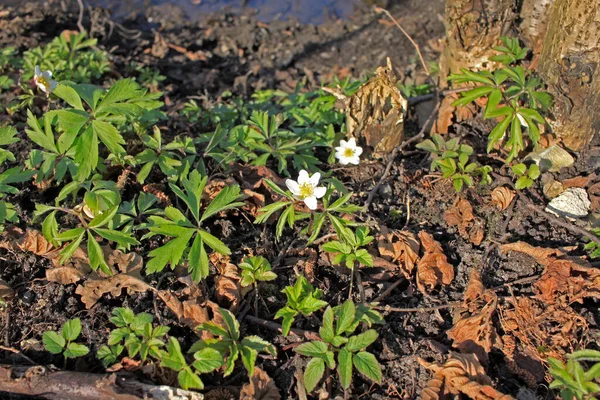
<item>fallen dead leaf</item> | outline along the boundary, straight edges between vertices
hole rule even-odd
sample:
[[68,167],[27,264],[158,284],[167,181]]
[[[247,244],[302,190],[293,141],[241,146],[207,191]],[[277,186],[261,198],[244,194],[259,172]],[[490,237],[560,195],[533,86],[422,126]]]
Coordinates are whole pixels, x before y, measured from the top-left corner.
[[562,181],[562,183],[565,189],[574,187],[577,188],[584,188],[588,186],[592,180],[596,178],[595,174],[591,174],[593,175],[585,176],[579,176],[568,179]]
[[482,363],[487,364],[488,360],[488,354],[492,349],[497,338],[497,333],[492,321],[492,317],[495,312],[497,303],[496,299],[492,299],[489,303],[484,306],[481,311],[465,315],[461,314],[455,315],[456,321],[451,329],[447,331],[447,337],[453,341],[453,346],[464,353],[474,353]]
[[107,258],[107,264],[117,273],[108,277],[100,275],[100,272],[93,272],[83,284],[77,286],[75,293],[81,295],[81,299],[87,309],[91,308],[104,294],[109,293],[113,296],[119,296],[122,290],[126,288],[128,295],[153,289],[141,278],[141,273],[143,265],[143,261],[142,257],[135,253],[129,253],[125,254],[118,250],[114,250]]
[[459,198],[444,214],[444,219],[449,226],[456,226],[461,235],[476,245],[480,245],[484,236],[484,221],[474,216],[472,205],[465,199]]
[[272,379],[262,369],[255,367],[253,375],[250,379],[249,383],[245,384],[242,388],[239,399],[242,400],[277,400],[281,399],[279,391]]
[[428,369],[434,372],[434,376],[428,383],[418,399],[423,400],[431,400],[446,399],[446,392],[455,395],[462,394],[474,400],[513,400],[513,397],[502,393],[493,388],[491,379],[487,376],[476,355],[472,354],[461,354],[450,351],[450,356],[445,363],[430,363],[420,358],[418,360],[419,364]]
[[207,392],[204,396],[204,400],[237,400],[239,397],[238,392],[240,391],[234,387],[220,387],[211,390]]
[[248,287],[243,289],[240,284],[241,277],[238,267],[231,263],[228,256],[224,256],[218,253],[214,252],[209,257],[210,262],[215,266],[219,274],[215,279],[216,297],[219,304],[233,312],[237,311],[244,294],[252,288]]
[[431,134],[437,133],[442,134],[448,134],[448,129],[452,124],[452,122],[456,108],[456,107],[451,104],[456,100],[457,96],[449,95],[444,98],[441,103],[437,118],[434,123],[431,129]]
[[1,279],[0,280],[0,297],[3,301],[7,301],[13,298],[14,296],[14,290],[9,286],[7,282]]
[[449,285],[454,278],[454,269],[452,265],[447,262],[447,258],[444,254],[440,244],[427,232],[421,231],[418,236],[421,241],[421,245],[425,249],[425,253],[417,265],[417,286],[422,293],[427,294],[427,288],[431,290],[442,284]]
[[555,259],[548,264],[539,280],[534,285],[537,292],[537,297],[548,304],[564,303],[566,305],[571,304],[575,302],[582,303],[584,298],[600,298],[600,269],[594,268],[586,261],[579,258],[574,258],[570,257],[566,258]]
[[414,233],[406,231],[390,230],[382,226],[381,233],[378,237],[378,249],[381,256],[386,259],[399,263],[400,268],[407,279],[412,278],[414,269],[419,257],[419,251],[420,245],[418,239]]
[[515,196],[515,191],[503,186],[501,187],[497,187],[492,191],[491,196],[492,199],[491,204],[497,207],[500,211],[507,209],[513,200]]
[[557,257],[563,255],[562,251],[558,249],[545,248],[532,246],[527,243],[522,241],[506,244],[500,246],[500,251],[506,253],[514,251],[526,254],[534,258],[541,265],[545,266]]

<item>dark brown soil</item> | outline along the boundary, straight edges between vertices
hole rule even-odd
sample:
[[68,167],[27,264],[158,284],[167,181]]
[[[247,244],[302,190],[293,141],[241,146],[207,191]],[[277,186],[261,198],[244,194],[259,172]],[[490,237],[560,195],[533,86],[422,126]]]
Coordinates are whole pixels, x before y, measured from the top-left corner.
[[[110,51],[116,78],[133,60],[158,69],[167,78],[160,87],[164,92],[171,134],[198,134],[200,130],[181,117],[179,111],[191,95],[209,105],[218,102],[223,91],[230,90],[236,95],[250,96],[256,90],[267,88],[289,89],[301,78],[315,86],[339,73],[358,77],[371,72],[389,56],[408,82],[424,82],[418,73],[414,49],[404,35],[369,11],[352,20],[331,22],[321,26],[303,25],[293,21],[261,23],[251,16],[216,15],[199,22],[190,22],[162,7],[150,23],[132,19],[116,25],[105,11],[92,11],[93,34],[100,39],[99,46]],[[408,211],[406,197],[410,197],[410,219],[405,229],[415,232],[425,230],[441,243],[450,263],[455,267],[455,280],[427,299],[409,282],[402,283],[383,303],[395,307],[429,307],[462,299],[472,268],[481,268],[485,287],[495,287],[542,273],[542,267],[523,255],[502,256],[494,243],[522,240],[538,246],[555,248],[580,244],[580,238],[540,217],[519,202],[511,214],[489,206],[489,188],[470,188],[465,195],[486,225],[485,240],[480,246],[472,245],[444,222],[443,213],[457,198],[451,186],[442,181],[427,184],[428,163],[423,152],[412,152],[394,165],[390,178],[384,182],[368,216],[391,229],[403,229]],[[103,297],[92,309],[86,310],[72,285],[65,286],[45,281],[45,270],[51,263],[32,254],[1,252],[0,257],[0,276],[17,292],[0,327],[0,344],[18,349],[37,363],[62,367],[62,358],[46,353],[40,340],[44,331],[56,329],[69,318],[80,317],[83,323],[82,337],[91,350],[90,356],[66,364],[67,369],[102,372],[104,367],[93,357],[96,350],[106,342],[110,328],[108,317],[114,307],[130,307],[136,312],[151,312],[163,324],[171,326],[170,334],[178,337],[186,349],[196,338],[192,331],[178,323],[175,316],[150,293]],[[416,398],[431,374],[417,363],[417,357],[436,360],[452,346],[445,333],[453,324],[449,308],[434,312],[388,313],[385,325],[379,328],[380,340],[372,347],[384,369],[384,383],[377,387],[357,377],[351,398]],[[57,2],[49,6],[28,3],[0,18],[0,48],[10,45],[25,49],[47,42],[66,29],[77,29],[77,10],[62,10]],[[275,241],[271,229],[260,228],[240,218],[210,228],[226,237],[226,244],[233,249],[232,261],[238,262],[247,248],[274,261],[283,251],[301,250],[304,245],[293,241],[298,232],[287,231],[281,243]],[[403,0],[389,3],[389,8],[419,44],[427,60],[437,60],[438,54],[431,47],[443,34],[443,1]],[[281,351],[290,341],[266,329],[243,323],[242,334],[256,334],[278,345],[278,359],[259,359],[258,363],[274,379],[284,398],[296,398],[294,372],[300,365],[292,350]],[[385,167],[377,164],[339,171],[342,180],[358,195],[353,201],[362,205]],[[328,266],[316,269],[315,284],[325,290],[325,299],[335,305],[344,300],[348,289],[348,276]],[[508,372],[503,355],[493,353],[487,371],[497,389],[514,396],[526,385],[520,377]],[[280,290],[295,279],[291,269],[283,269],[277,280],[262,288],[267,307],[260,316],[269,321],[286,300]],[[202,51],[207,60],[191,61],[185,54],[171,49],[162,58],[151,55],[156,31],[168,42],[192,52]],[[25,186],[15,200],[22,212],[21,224],[24,228],[39,196],[33,187]],[[575,167],[563,172],[562,178],[597,168],[598,153],[583,153]],[[239,371],[225,380],[217,374],[203,378],[209,388],[224,385],[242,386],[246,377]],[[589,318],[589,338],[596,332],[600,316],[597,303],[581,304],[581,313]],[[468,139],[478,153],[485,153],[485,141],[475,121],[457,128],[474,132]],[[146,278],[150,286],[175,289],[179,286],[173,275],[161,280],[155,274]],[[365,280],[367,299],[372,300],[395,280],[383,283]],[[498,291],[501,296],[532,294],[531,282]],[[410,109],[407,137],[418,133],[417,111]],[[5,363],[27,364],[21,356],[0,350]],[[9,120],[22,130],[23,114],[12,116],[0,115],[0,126]],[[299,322],[298,328],[315,331],[319,320],[313,317]],[[542,384],[534,390],[542,398],[552,398]],[[210,295],[213,282],[209,278],[204,287]],[[0,95],[0,104],[10,101],[10,95]],[[490,164],[507,175],[500,163]],[[538,183],[532,193],[542,193]],[[573,254],[585,254],[581,246]],[[84,26],[91,26],[86,14]],[[141,188],[131,187],[131,195]]]

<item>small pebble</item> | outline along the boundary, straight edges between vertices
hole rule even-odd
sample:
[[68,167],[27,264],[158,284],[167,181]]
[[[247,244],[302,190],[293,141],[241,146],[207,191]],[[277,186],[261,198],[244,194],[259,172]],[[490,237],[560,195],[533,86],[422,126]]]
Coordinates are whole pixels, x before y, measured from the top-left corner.
[[588,215],[591,204],[585,189],[579,188],[569,188],[563,192],[557,197],[550,201],[550,202],[546,208],[547,211],[558,216],[573,218],[582,218]]

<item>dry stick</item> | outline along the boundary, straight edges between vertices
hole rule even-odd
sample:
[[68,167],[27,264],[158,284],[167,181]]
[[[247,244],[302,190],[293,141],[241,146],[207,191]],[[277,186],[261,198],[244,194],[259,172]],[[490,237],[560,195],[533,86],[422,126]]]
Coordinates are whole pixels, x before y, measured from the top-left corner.
[[390,312],[429,312],[438,310],[443,309],[456,307],[460,306],[463,302],[454,302],[446,304],[430,307],[405,308],[401,308],[385,306],[378,306],[372,307],[373,309]]
[[31,359],[20,351],[11,347],[4,346],[0,346],[0,350],[11,352],[20,356],[33,365],[36,365],[36,363]]
[[[264,327],[277,332],[282,333],[282,327],[280,324],[270,321],[269,321],[249,315],[247,315],[243,318],[253,323]],[[290,332],[298,336],[304,337],[309,332],[301,329],[291,328]]]
[[390,19],[401,31],[408,39],[415,48],[418,54],[421,63],[427,76],[430,77],[430,74],[426,64],[420,50],[419,46],[412,38],[403,28],[391,14],[388,10],[376,6],[374,8],[375,12],[381,13],[385,13]]
[[375,303],[379,302],[389,295],[389,294],[401,284],[407,280],[403,277],[399,279],[390,286],[382,293],[376,298],[372,302]]
[[549,213],[542,210],[533,203],[527,198],[523,195],[519,194],[519,198],[523,199],[526,204],[527,208],[528,208],[545,217],[549,221],[564,228],[573,232],[579,234],[588,238],[592,241],[600,245],[600,238],[593,234],[593,233],[581,228],[574,224],[556,217]]
[[379,181],[375,186],[369,193],[368,197],[365,203],[365,209],[369,208],[373,200],[375,195],[378,191],[383,183],[383,182],[388,176],[391,170],[392,165],[399,151],[400,151],[407,147],[407,146],[424,137],[426,129],[429,124],[433,119],[440,107],[439,101],[436,106],[418,134],[410,139],[405,141],[398,146],[394,148],[390,156],[390,158],[382,176]]
[[81,33],[85,32],[85,30],[82,23],[83,19],[84,9],[83,1],[81,0],[77,0],[77,2],[79,6],[79,14],[77,24],[79,31],[80,29],[80,33]]

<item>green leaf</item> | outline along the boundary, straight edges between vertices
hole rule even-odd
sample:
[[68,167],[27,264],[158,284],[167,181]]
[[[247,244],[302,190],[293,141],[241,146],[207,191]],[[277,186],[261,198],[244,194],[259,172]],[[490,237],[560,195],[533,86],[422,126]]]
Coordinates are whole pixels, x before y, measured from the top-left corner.
[[190,249],[188,257],[188,268],[192,275],[192,279],[196,282],[200,282],[200,279],[206,278],[209,274],[209,266],[208,257],[201,236],[197,234],[194,239],[193,243]]
[[525,164],[521,163],[519,164],[513,165],[512,168],[511,167],[513,173],[518,176],[521,176],[525,174],[527,170],[527,166]]
[[521,176],[515,183],[515,187],[517,190],[521,190],[530,187],[533,183],[533,181],[529,178],[526,176]]
[[74,343],[69,343],[64,353],[65,358],[75,358],[83,356],[88,354],[90,349],[86,346],[80,344]]
[[337,368],[341,384],[344,389],[348,389],[350,387],[352,379],[352,360],[353,356],[352,353],[345,348],[340,350],[338,357],[338,366]]
[[461,97],[452,103],[453,106],[463,106],[475,100],[488,94],[493,91],[494,91],[494,87],[483,86],[475,88],[463,93]]
[[80,333],[82,328],[81,324],[81,320],[79,318],[75,318],[65,322],[61,330],[61,334],[66,340],[71,341],[76,340]]
[[365,349],[374,342],[378,338],[378,334],[375,330],[371,329],[360,334],[350,337],[348,342],[345,348],[350,352],[354,352]]
[[104,238],[108,240],[119,244],[119,245],[127,248],[132,245],[136,245],[140,244],[139,241],[132,236],[131,233],[127,233],[111,229],[95,228],[94,231],[95,232]]
[[488,154],[492,150],[495,145],[504,135],[512,119],[512,118],[507,117],[499,123],[493,128],[488,137],[488,141],[487,150]]
[[536,164],[532,164],[529,168],[528,176],[533,180],[537,179],[540,175],[541,173],[538,165]]
[[359,352],[354,355],[353,360],[354,365],[358,371],[369,379],[375,382],[380,384],[382,380],[382,373],[381,368],[374,355],[370,353],[366,352]]
[[294,351],[304,356],[319,357],[323,356],[328,350],[328,347],[326,343],[319,341],[312,341],[310,342],[304,343],[296,347]]
[[249,378],[253,375],[256,359],[259,353],[254,349],[248,347],[242,346],[240,350],[242,362],[247,371]]
[[239,340],[239,334],[240,336],[239,328],[240,330],[239,323],[233,314],[228,310],[223,308],[219,308],[219,312],[221,315],[229,333],[229,337],[235,341]]
[[330,344],[333,340],[335,335],[333,326],[334,314],[333,310],[329,305],[325,311],[323,317],[323,323],[319,330],[319,333],[322,339]]
[[234,201],[240,198],[240,188],[237,184],[232,186],[227,186],[213,199],[205,210],[200,219],[200,222],[202,222],[208,218],[222,211],[238,207],[245,204],[242,202],[236,202]]
[[114,218],[118,210],[118,206],[114,206],[94,218],[89,222],[88,226],[91,228],[95,228],[100,227],[105,225]]
[[45,347],[47,351],[51,352],[53,354],[61,354],[66,344],[66,340],[60,335],[54,331],[48,331],[43,333],[42,339]]
[[52,92],[55,95],[60,98],[73,107],[79,110],[84,110],[81,100],[80,96],[78,94],[74,89],[69,86],[59,83]]
[[163,357],[161,361],[161,365],[176,371],[179,371],[188,365],[181,351],[180,345],[176,338],[170,336],[167,346],[167,354]]
[[98,163],[98,138],[96,132],[90,127],[88,127],[75,143],[75,161],[78,165],[77,173],[75,177],[78,181],[84,180],[94,171]]
[[424,141],[419,143],[415,146],[416,148],[434,153],[438,151],[437,145],[436,147],[435,143],[431,140],[428,139]]
[[222,366],[224,362],[223,357],[217,350],[210,348],[204,348],[194,353],[194,357],[195,361],[193,363],[194,368],[201,373],[209,373]]
[[44,220],[42,226],[42,232],[44,236],[49,242],[54,244],[57,248],[57,242],[55,238],[58,234],[58,225],[56,219],[56,215],[57,211],[56,210],[49,213]]
[[231,250],[220,240],[206,231],[199,228],[198,233],[202,238],[203,242],[207,244],[211,248],[219,253],[223,255],[231,255]]
[[325,368],[325,364],[322,358],[312,358],[308,363],[304,372],[304,384],[308,392],[313,391],[323,376]]
[[199,376],[196,375],[190,368],[186,366],[178,374],[178,381],[181,388],[185,390],[192,389],[196,389],[200,390],[204,388],[203,383]]
[[336,328],[336,335],[340,335],[344,333],[354,322],[356,309],[354,303],[349,299],[344,302],[339,310],[339,313]]
[[71,258],[74,253],[80,245],[83,239],[85,232],[82,228],[78,228],[83,230],[82,231],[80,235],[60,252],[59,263],[62,265],[66,261]]
[[87,233],[88,240],[87,241],[87,248],[90,265],[91,269],[95,271],[100,267],[102,271],[108,274],[111,274],[111,270],[107,263],[105,259],[101,248],[99,244],[93,236],[89,230]]
[[100,140],[104,143],[111,153],[116,155],[125,154],[126,152],[124,148],[121,145],[125,144],[125,140],[116,128],[112,124],[102,121],[98,120],[94,120],[91,125],[92,129]]

